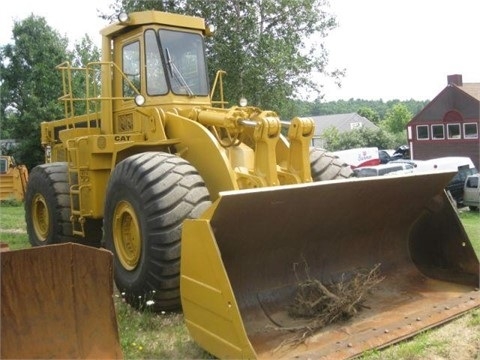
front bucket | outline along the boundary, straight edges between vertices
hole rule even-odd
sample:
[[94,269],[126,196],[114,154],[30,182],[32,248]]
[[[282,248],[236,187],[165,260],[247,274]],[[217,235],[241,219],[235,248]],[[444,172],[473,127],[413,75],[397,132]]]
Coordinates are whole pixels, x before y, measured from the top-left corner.
[[[438,325],[480,305],[479,278],[479,261],[453,207],[443,190],[453,173],[437,173],[324,182],[310,184],[224,193],[202,219],[185,221],[182,240],[181,290],[184,315],[191,335],[204,349],[220,358],[350,358],[372,348],[379,348],[409,337],[422,330]],[[307,331],[311,320],[291,317],[287,310],[291,306],[302,275],[302,264],[308,267],[308,275],[324,284],[337,283],[361,269],[371,269],[377,266],[383,279],[366,297],[363,309],[350,319],[329,325],[311,334]]]
[[0,359],[113,359],[122,358],[113,299],[113,255],[107,251],[69,243],[3,252],[0,256],[1,262],[1,311],[0,326],[1,338]]

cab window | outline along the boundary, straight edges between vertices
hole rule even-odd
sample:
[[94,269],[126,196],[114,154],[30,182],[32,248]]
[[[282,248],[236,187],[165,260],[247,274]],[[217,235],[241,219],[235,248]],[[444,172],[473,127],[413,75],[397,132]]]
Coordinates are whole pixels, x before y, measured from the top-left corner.
[[209,93],[205,60],[204,51],[203,37],[199,34],[161,29],[159,32],[162,49],[165,60],[168,79],[173,93],[181,95],[188,95],[192,96],[199,95],[205,96]]
[[125,45],[122,50],[122,70],[126,77],[123,80],[123,97],[134,97],[138,93],[134,90],[140,91],[141,84],[140,63],[140,42],[137,41],[132,43]]
[[5,159],[0,159],[0,173],[6,173],[8,169],[8,167],[7,160]]
[[159,46],[156,35],[155,30],[147,30],[145,33],[145,46],[146,68],[146,81],[147,93],[150,95],[157,95],[166,94],[168,91],[167,83],[166,79]]

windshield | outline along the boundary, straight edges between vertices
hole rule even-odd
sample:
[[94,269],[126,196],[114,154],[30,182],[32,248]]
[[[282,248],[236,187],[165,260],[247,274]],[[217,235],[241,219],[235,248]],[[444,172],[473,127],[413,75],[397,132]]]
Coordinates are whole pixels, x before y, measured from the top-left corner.
[[156,95],[165,94],[169,89],[174,93],[179,95],[198,96],[207,96],[209,92],[206,67],[204,55],[204,50],[203,37],[199,34],[161,29],[159,33],[161,52],[163,55],[163,67],[160,55],[160,51],[154,32],[149,30],[145,33],[146,53],[146,57],[147,91],[149,95]]

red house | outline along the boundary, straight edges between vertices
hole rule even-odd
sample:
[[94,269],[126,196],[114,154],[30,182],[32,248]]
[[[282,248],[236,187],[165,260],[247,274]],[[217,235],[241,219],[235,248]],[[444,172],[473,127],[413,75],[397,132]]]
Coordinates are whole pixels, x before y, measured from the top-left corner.
[[480,120],[480,83],[463,83],[461,74],[447,76],[447,86],[412,119],[407,125],[408,140],[412,159],[423,160],[440,157],[451,156],[465,156],[471,158],[477,169],[480,169],[480,140],[479,136]]

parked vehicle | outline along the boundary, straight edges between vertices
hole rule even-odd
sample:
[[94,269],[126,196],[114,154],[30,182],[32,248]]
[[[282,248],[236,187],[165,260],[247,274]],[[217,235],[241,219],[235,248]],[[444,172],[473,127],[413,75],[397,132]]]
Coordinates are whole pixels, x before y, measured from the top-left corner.
[[463,191],[463,204],[469,207],[472,211],[480,209],[480,175],[478,172],[477,174],[471,175],[466,178]]
[[351,166],[352,170],[358,167],[368,166],[372,166],[380,164],[381,162],[379,155],[379,151],[377,147],[370,147],[366,148],[357,148],[333,152],[334,155],[339,157],[343,161]]
[[7,200],[12,199],[18,201],[23,201],[24,199],[28,178],[28,168],[24,165],[18,165],[13,157],[1,155],[0,158],[0,200]]
[[393,160],[393,157],[392,157],[395,152],[395,150],[391,150],[381,149],[383,150],[378,150],[380,162],[381,164],[385,164],[388,163]]
[[361,177],[382,176],[388,174],[412,173],[414,168],[414,166],[410,164],[406,163],[397,163],[393,164],[389,163],[387,164],[383,164],[374,166],[370,166],[362,167],[354,169],[354,173],[357,177]]
[[397,160],[393,160],[388,163],[391,164],[406,164],[411,165],[414,169],[418,170],[419,169],[423,169],[425,165],[424,164],[424,160],[417,160],[403,159],[399,159]]
[[403,159],[410,159],[410,151],[409,146],[405,145],[400,145],[391,156],[392,158],[392,160]]
[[416,171],[428,172],[433,171],[444,171],[449,170],[457,172],[445,188],[451,195],[458,207],[463,205],[463,189],[467,176],[478,173],[478,171],[469,157],[442,157],[423,161],[420,166],[416,168]]
[[403,146],[399,146],[396,150],[378,150],[380,162],[380,164],[386,164],[392,161],[393,161],[401,159],[409,159],[410,157],[409,147],[406,145],[401,145]]

